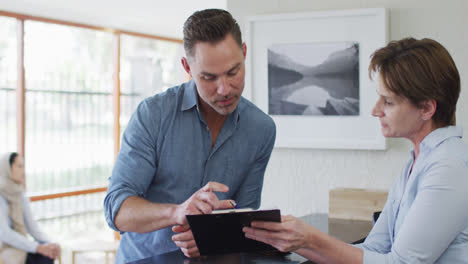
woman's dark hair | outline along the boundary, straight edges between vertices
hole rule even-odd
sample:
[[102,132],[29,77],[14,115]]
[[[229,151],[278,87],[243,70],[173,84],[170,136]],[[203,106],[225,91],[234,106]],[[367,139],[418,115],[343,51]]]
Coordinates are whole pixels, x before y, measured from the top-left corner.
[[393,92],[394,94],[405,97],[415,106],[420,106],[424,101],[434,99],[437,103],[436,112],[432,118],[437,125],[441,126],[456,125],[455,116],[456,106],[460,92],[460,77],[456,66],[448,51],[439,42],[427,38],[419,40],[412,38],[405,38],[405,39],[390,42],[387,46],[377,50],[372,54],[369,69],[369,76],[373,72],[379,73],[386,88]]
[[18,155],[18,153],[14,152],[10,154],[9,161],[10,168],[11,168],[15,160]]

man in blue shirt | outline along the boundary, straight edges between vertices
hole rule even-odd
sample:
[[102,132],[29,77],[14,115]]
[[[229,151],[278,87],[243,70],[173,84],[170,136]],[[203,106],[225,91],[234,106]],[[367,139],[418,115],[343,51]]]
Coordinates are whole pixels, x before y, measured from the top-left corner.
[[235,200],[240,207],[259,208],[264,173],[274,144],[276,132],[273,120],[250,102],[241,96],[244,86],[246,46],[242,41],[239,26],[227,11],[214,9],[195,12],[184,24],[184,48],[187,56],[182,59],[182,64],[187,73],[192,77],[192,81],[169,89],[165,92],[146,99],[139,105],[123,135],[122,146],[115,164],[104,203],[106,220],[113,229],[123,232],[115,263],[124,263],[179,249],[188,257],[200,256],[184,215],[209,213],[213,210],[232,207],[229,198]]

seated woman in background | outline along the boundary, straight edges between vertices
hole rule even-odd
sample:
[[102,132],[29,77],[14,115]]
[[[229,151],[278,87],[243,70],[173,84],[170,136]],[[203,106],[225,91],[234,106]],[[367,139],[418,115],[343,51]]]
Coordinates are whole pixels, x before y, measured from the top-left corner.
[[379,118],[382,132],[385,137],[400,137],[408,139],[413,143],[414,147],[408,162],[390,189],[388,199],[380,216],[364,243],[352,246],[331,237],[306,224],[297,218],[290,216],[282,217],[282,223],[252,222],[252,228],[243,228],[246,236],[272,245],[282,251],[293,251],[319,263],[468,263],[468,148],[461,139],[463,133],[462,128],[455,126],[455,110],[460,91],[460,77],[454,62],[446,49],[435,40],[406,38],[399,41],[392,41],[387,46],[375,51],[371,57],[369,74],[378,73],[378,99],[372,111],[372,115]]
[[[24,184],[25,180],[24,163],[23,158],[16,153],[9,153],[0,157],[0,258],[3,264],[38,264],[53,263],[53,259],[57,258],[60,254],[60,245],[44,242],[49,240],[39,229],[38,225],[32,216],[29,204],[29,200],[24,194]],[[29,233],[36,241],[30,240],[27,236]]]

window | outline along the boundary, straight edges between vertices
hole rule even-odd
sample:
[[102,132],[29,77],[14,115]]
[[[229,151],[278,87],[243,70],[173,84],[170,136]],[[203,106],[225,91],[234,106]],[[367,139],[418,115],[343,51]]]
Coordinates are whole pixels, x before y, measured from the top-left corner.
[[52,192],[69,188],[80,188],[106,185],[111,172],[113,161],[113,135],[112,124],[113,120],[112,105],[112,34],[88,29],[31,21],[25,21],[26,115],[26,160],[28,192]]
[[121,114],[120,121],[122,134],[129,120],[131,115],[142,100],[148,97],[161,92],[180,83],[184,78],[184,74],[180,60],[183,55],[182,43],[125,35],[121,35],[121,70],[120,74],[121,84]]
[[2,152],[11,151],[16,151],[16,97],[17,75],[17,60],[16,19],[7,17],[0,17],[0,98],[0,148]]
[[[121,126],[125,127],[137,104],[146,97],[164,90],[183,81],[184,77],[180,63],[182,51],[181,40],[162,40],[158,37],[116,30],[112,33],[96,27],[42,18],[29,17],[24,20],[25,115],[25,139],[17,137],[16,111],[23,105],[17,105],[18,47],[17,38],[18,20],[25,16],[0,11],[0,125],[0,150],[17,151],[17,144],[25,142],[26,182],[28,195],[46,194],[47,199],[35,197],[36,201],[31,203],[33,214],[40,222],[43,231],[62,242],[88,236],[112,239],[112,232],[104,221],[102,203],[115,156],[114,143],[115,115],[113,105],[118,93],[113,93],[115,84],[113,77],[116,58],[121,61],[121,113],[117,113]],[[113,43],[120,36],[121,47],[120,58],[113,51]],[[63,196],[63,191],[76,191]]]

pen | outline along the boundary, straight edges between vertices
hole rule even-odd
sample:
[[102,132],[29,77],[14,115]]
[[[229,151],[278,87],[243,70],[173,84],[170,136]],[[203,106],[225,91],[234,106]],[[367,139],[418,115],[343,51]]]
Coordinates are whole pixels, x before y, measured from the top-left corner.
[[235,201],[230,201],[230,202],[232,205],[234,209],[238,209],[239,207],[237,205]]

